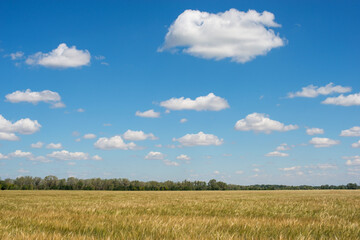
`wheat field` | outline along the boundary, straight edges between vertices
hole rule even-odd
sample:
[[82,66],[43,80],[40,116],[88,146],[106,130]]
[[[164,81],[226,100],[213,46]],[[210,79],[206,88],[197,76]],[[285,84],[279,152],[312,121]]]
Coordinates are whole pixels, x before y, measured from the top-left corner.
[[140,192],[80,191],[0,191],[0,239],[360,239],[360,191],[342,190],[314,190],[312,191],[236,191]]

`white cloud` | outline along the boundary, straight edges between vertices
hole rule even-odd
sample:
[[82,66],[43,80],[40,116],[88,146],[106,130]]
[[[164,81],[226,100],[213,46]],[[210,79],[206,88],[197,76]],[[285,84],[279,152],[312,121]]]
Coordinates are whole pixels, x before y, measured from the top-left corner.
[[233,61],[243,63],[251,60],[260,55],[266,55],[270,50],[284,45],[284,40],[274,33],[271,27],[281,27],[274,20],[274,14],[266,11],[259,13],[253,9],[246,12],[239,11],[235,9],[231,9],[227,11],[215,14],[193,10],[187,10],[180,14],[173,24],[170,27],[166,35],[164,44],[159,51],[183,48],[183,52],[197,57],[220,60],[220,59],[229,58]]
[[347,160],[346,163],[346,165],[351,166],[355,166],[360,165],[360,156],[356,155],[357,156],[344,156],[343,159]]
[[360,128],[359,126],[355,126],[351,128],[346,130],[342,130],[340,136],[351,137],[356,137],[360,136]]
[[325,99],[322,103],[324,104],[328,104],[344,106],[349,106],[360,105],[360,93],[355,93],[357,94],[352,94],[345,96],[342,93],[340,96],[336,97],[330,97]]
[[39,142],[31,144],[31,148],[42,148],[44,144],[43,142],[39,141]]
[[89,159],[89,155],[88,153],[80,152],[70,152],[66,150],[61,150],[63,151],[55,151],[50,154],[47,154],[48,157],[54,158],[58,160],[62,160],[66,161],[71,160],[85,160]]
[[119,149],[126,150],[130,150],[135,149],[136,145],[136,144],[132,142],[128,143],[125,143],[122,138],[122,137],[117,135],[110,138],[103,137],[98,139],[94,144],[95,147],[104,150]]
[[84,66],[89,64],[91,58],[90,54],[88,50],[79,50],[74,46],[69,48],[65,43],[61,43],[57,48],[48,53],[39,52],[35,54],[28,57],[26,63],[30,65],[40,65],[45,67],[56,68],[71,68]]
[[96,135],[91,133],[87,134],[86,134],[82,137],[85,139],[92,139],[96,138]]
[[59,94],[55,92],[48,90],[44,90],[40,92],[33,92],[29,89],[28,89],[24,91],[16,91],[5,96],[6,100],[12,103],[27,102],[34,104],[38,104],[40,102],[50,103],[52,106],[52,108],[60,108],[65,107],[65,104],[61,102],[61,98]]
[[215,146],[222,145],[223,143],[223,139],[220,139],[216,136],[212,134],[206,134],[202,132],[200,132],[196,134],[187,134],[184,136],[180,138],[176,139],[174,137],[173,141],[178,141],[181,145],[186,146],[200,146],[217,145]]
[[49,149],[61,149],[62,148],[62,144],[60,143],[54,144],[56,143],[51,143],[47,145],[46,148]]
[[148,118],[158,118],[160,117],[160,113],[158,112],[156,112],[152,109],[142,112],[138,111],[135,113],[136,116]]
[[217,170],[216,170],[213,172],[215,175],[219,175],[221,173]]
[[268,118],[268,115],[261,113],[253,113],[248,115],[247,115],[245,119],[242,119],[236,122],[235,127],[236,130],[241,131],[248,131],[263,132],[268,134],[272,132],[273,131],[278,131],[283,132],[297,129],[299,127],[296,125],[285,125],[282,123]]
[[21,139],[13,133],[8,133],[0,132],[0,140],[13,141],[17,141]]
[[340,141],[327,138],[322,138],[314,137],[316,138],[312,138],[309,142],[309,143],[315,145],[313,146],[317,148],[326,147],[331,147],[331,146],[340,144]]
[[149,133],[147,134],[142,131],[134,131],[129,129],[123,134],[123,138],[126,140],[137,141],[147,140],[146,139],[154,140],[159,139],[153,135],[155,134]]
[[164,107],[170,110],[186,110],[207,111],[219,111],[224,109],[229,108],[229,106],[227,100],[223,98],[216,96],[212,93],[210,93],[206,96],[200,96],[193,100],[189,98],[179,97],[181,98],[172,98],[168,100],[164,101],[160,103],[160,106]]
[[182,154],[178,156],[177,155],[176,159],[185,161],[189,161],[192,159],[190,157],[184,154]]
[[9,156],[3,155],[1,152],[0,154],[0,160],[5,159],[9,158],[7,157]]
[[85,112],[85,109],[81,108],[80,108],[76,110],[77,112],[81,113]]
[[277,151],[272,151],[274,152],[270,152],[266,154],[265,155],[265,156],[270,157],[285,157],[289,156],[289,154]]
[[307,128],[306,131],[307,135],[311,135],[324,134],[324,130],[320,128]]
[[34,162],[36,162],[46,163],[53,162],[47,158],[43,156],[32,156],[27,159]]
[[360,140],[356,142],[351,145],[353,149],[354,148],[360,148]]
[[292,166],[294,167],[283,168],[279,168],[279,170],[284,171],[292,171],[297,170],[301,168],[300,166]]
[[10,121],[6,119],[1,115],[0,116],[0,140],[17,141],[20,139],[15,134],[15,133],[26,134],[32,134],[38,131],[41,127],[37,120],[32,120],[28,118],[22,119],[19,120],[13,123]]
[[308,87],[303,87],[302,90],[294,93],[288,93],[288,97],[290,98],[301,97],[314,98],[320,95],[327,95],[335,93],[346,93],[352,91],[352,87],[345,87],[338,85],[333,86],[335,85],[332,83],[330,83],[325,86],[321,87],[320,87],[312,85],[306,86]]
[[188,121],[186,118],[182,118],[180,121],[180,123],[184,123]]
[[163,162],[165,165],[170,166],[179,166],[179,163],[165,159],[164,158]]
[[291,149],[290,146],[289,147],[287,143],[283,143],[275,149],[277,150],[275,151],[286,151]]
[[9,157],[16,158],[29,158],[33,156],[34,155],[30,152],[24,152],[20,150],[16,150],[16,151],[9,154],[8,155]]
[[91,158],[94,160],[98,161],[102,161],[104,159],[98,155],[95,155]]
[[236,171],[235,170],[235,174],[236,174],[240,175],[244,173],[244,171],[240,170]]
[[166,155],[160,152],[158,152],[150,151],[145,157],[145,159],[152,160],[161,160],[165,159]]
[[16,51],[18,52],[12,53],[6,56],[10,56],[11,60],[15,60],[22,59],[24,55],[24,52],[20,51]]

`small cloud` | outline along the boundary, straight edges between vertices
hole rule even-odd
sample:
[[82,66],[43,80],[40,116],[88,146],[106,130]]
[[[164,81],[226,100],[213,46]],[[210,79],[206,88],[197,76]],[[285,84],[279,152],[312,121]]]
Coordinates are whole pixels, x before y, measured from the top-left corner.
[[85,139],[92,139],[96,138],[96,135],[91,133],[87,133],[89,134],[86,134],[82,137]]
[[319,87],[312,85],[306,86],[308,87],[303,87],[302,90],[294,93],[288,93],[288,97],[291,98],[299,97],[314,98],[320,95],[327,95],[335,93],[346,93],[352,91],[352,87],[345,87],[338,85],[334,86],[334,83],[330,83],[325,86],[321,87]]
[[318,148],[327,147],[331,147],[331,146],[340,144],[340,141],[327,138],[322,138],[314,137],[316,138],[312,138],[309,142],[310,144],[314,145],[314,147]]
[[181,145],[186,146],[206,146],[213,145],[218,146],[223,144],[223,139],[220,139],[216,136],[212,134],[208,134],[201,132],[200,132],[196,134],[186,134],[186,135],[182,137],[177,139],[173,137],[173,141],[178,141]]
[[270,157],[288,157],[289,155],[289,154],[277,151],[272,151],[274,152],[270,152],[266,154],[265,155],[265,156]]
[[56,143],[51,143],[47,145],[46,148],[49,149],[62,149],[62,144],[60,143],[54,144]]
[[152,160],[161,160],[165,159],[165,154],[164,154],[160,152],[158,152],[150,151],[145,157],[145,159]]
[[85,109],[81,108],[80,108],[76,110],[77,112],[81,113],[85,112]]
[[39,142],[31,144],[31,148],[42,148],[44,144],[43,142],[39,141]]
[[188,121],[186,118],[182,118],[180,121],[180,123],[184,123]]
[[355,126],[351,128],[346,130],[342,130],[340,136],[347,137],[356,137],[360,136],[360,128],[359,126]]
[[324,130],[320,128],[307,128],[306,131],[307,135],[311,135],[324,134]]
[[179,166],[179,163],[165,159],[164,158],[163,162],[165,165],[170,166]]
[[147,118],[158,118],[160,117],[160,113],[158,112],[156,112],[152,109],[142,112],[138,111],[134,114],[137,116]]

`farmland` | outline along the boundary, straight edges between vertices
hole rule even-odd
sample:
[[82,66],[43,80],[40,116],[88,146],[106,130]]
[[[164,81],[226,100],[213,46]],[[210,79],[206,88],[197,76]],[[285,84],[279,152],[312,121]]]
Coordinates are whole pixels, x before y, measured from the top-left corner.
[[181,239],[360,239],[360,190],[320,190],[298,191],[206,191],[138,192],[90,191],[47,191],[0,191],[0,239]]

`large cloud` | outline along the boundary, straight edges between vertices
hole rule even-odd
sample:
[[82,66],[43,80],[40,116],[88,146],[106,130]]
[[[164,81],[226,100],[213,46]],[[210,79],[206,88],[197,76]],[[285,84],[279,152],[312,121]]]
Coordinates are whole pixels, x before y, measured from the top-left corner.
[[206,134],[202,132],[200,132],[196,134],[187,134],[184,136],[180,138],[176,139],[174,137],[173,141],[178,141],[181,145],[186,146],[200,146],[217,145],[215,146],[222,145],[223,143],[223,139],[220,139],[216,136],[212,134]]
[[0,116],[0,139],[3,140],[15,141],[20,139],[15,135],[15,133],[26,134],[32,134],[38,131],[41,127],[37,120],[32,120],[28,118],[22,119],[19,120],[13,123],[10,121],[6,119],[1,115]]
[[80,67],[89,64],[91,56],[88,50],[79,50],[74,46],[69,48],[65,43],[61,43],[57,48],[48,53],[39,52],[35,54],[28,57],[26,63],[30,65],[40,65],[45,67],[58,68],[63,68]]
[[360,93],[355,93],[357,94],[352,94],[345,96],[342,93],[340,96],[336,97],[330,97],[325,99],[322,103],[325,104],[329,104],[343,106],[349,106],[360,105]]
[[186,110],[207,111],[219,111],[224,109],[229,108],[229,106],[227,100],[223,98],[216,96],[212,93],[210,93],[206,96],[202,96],[198,97],[194,100],[187,98],[182,97],[180,98],[172,98],[168,100],[161,102],[160,105],[170,110]]
[[302,88],[302,90],[294,93],[288,93],[288,97],[290,98],[301,97],[314,98],[320,95],[327,95],[335,93],[346,93],[351,91],[353,89],[350,87],[344,87],[340,85],[335,85],[332,83],[330,83],[322,87],[311,85]]
[[327,138],[322,138],[314,137],[316,138],[312,138],[309,142],[310,144],[315,145],[313,146],[317,148],[326,147],[331,147],[331,146],[340,144],[340,141]]
[[346,130],[342,130],[340,136],[351,137],[355,137],[353,136],[357,137],[360,136],[360,128],[359,126],[355,126],[351,128]]
[[160,113],[158,112],[156,112],[152,109],[142,112],[138,111],[134,114],[137,116],[147,118],[158,118],[160,117]]
[[125,143],[122,138],[121,136],[117,135],[110,138],[103,137],[98,139],[94,144],[95,147],[104,150],[118,149],[127,150],[131,150],[135,148],[136,148],[136,144],[132,142],[128,143]]
[[248,131],[263,132],[268,134],[272,132],[273,131],[278,131],[283,132],[297,129],[299,127],[296,125],[285,125],[282,123],[268,118],[268,115],[261,113],[253,113],[248,115],[247,115],[245,119],[242,119],[236,122],[235,127],[236,130],[243,131]]
[[156,140],[158,138],[153,135],[155,134],[149,133],[147,134],[142,131],[134,131],[129,129],[123,134],[123,138],[126,140],[135,141],[139,141],[148,139],[152,140]]
[[227,11],[215,14],[193,10],[187,10],[180,14],[173,24],[170,27],[166,35],[164,45],[159,49],[160,51],[173,49],[184,48],[183,52],[195,56],[207,59],[214,59],[218,60],[230,57],[232,61],[243,63],[251,60],[260,55],[266,55],[270,50],[284,45],[284,40],[274,33],[271,27],[281,27],[274,20],[274,14],[266,11],[260,13],[254,10],[250,10],[246,12],[239,11],[235,9],[231,9]]
[[29,89],[25,90],[27,91],[16,91],[5,96],[6,100],[12,103],[27,102],[34,104],[36,104],[40,102],[44,102],[52,104],[52,108],[58,108],[65,107],[64,103],[61,102],[61,98],[59,94],[55,92],[49,90],[45,90],[40,92],[33,92]]

